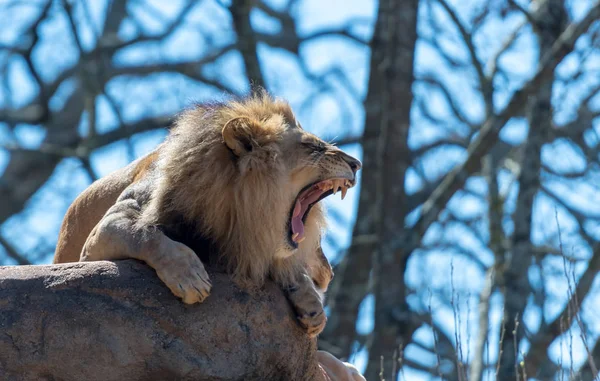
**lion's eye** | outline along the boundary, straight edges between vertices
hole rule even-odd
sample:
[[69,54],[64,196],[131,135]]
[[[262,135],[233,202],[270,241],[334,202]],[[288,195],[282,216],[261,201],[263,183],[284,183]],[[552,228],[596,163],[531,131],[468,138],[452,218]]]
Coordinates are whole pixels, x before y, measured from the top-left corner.
[[316,151],[320,152],[325,150],[326,149],[325,145],[321,142],[309,141],[311,142],[302,142],[301,144],[308,149],[312,151]]

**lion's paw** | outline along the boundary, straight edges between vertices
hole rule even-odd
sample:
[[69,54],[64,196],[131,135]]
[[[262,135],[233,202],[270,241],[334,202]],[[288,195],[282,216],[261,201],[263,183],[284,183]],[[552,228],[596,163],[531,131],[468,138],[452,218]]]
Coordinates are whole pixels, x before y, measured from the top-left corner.
[[308,311],[302,314],[298,314],[297,318],[300,324],[306,331],[308,335],[312,338],[318,336],[323,330],[326,324],[327,320],[326,314],[322,308],[319,310]]
[[161,257],[156,263],[155,269],[158,276],[172,292],[176,296],[182,299],[183,303],[190,304],[204,301],[210,294],[212,284],[203,264],[194,251],[179,242],[171,241],[169,245],[164,250]]
[[327,319],[320,296],[311,284],[289,292],[288,297],[296,312],[299,324],[304,328],[310,337],[314,337],[321,333],[325,326]]

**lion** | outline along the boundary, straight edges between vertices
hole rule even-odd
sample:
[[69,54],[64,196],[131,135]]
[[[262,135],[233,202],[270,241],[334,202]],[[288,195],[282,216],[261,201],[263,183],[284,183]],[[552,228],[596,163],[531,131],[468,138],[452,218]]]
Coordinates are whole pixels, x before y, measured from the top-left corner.
[[93,183],[70,206],[61,225],[54,263],[134,258],[143,261],[155,270],[158,276],[174,295],[189,304],[201,302],[209,296],[212,285],[204,264],[228,271],[235,283],[245,287],[260,287],[268,277],[283,289],[296,312],[300,324],[312,338],[321,332],[327,320],[323,308],[323,295],[334,273],[320,248],[320,236],[325,227],[324,212],[319,201],[339,191],[343,199],[347,190],[356,184],[356,174],[362,165],[360,161],[303,129],[286,101],[271,97],[265,90],[243,98],[196,105],[178,116],[166,139],[154,151],[123,168]]

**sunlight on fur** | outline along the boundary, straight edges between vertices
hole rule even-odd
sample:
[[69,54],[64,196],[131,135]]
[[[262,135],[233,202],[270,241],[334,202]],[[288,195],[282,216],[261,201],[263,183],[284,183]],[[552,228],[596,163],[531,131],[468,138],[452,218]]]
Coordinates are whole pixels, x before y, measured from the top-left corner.
[[314,204],[304,219],[302,240],[297,243],[289,240],[290,214],[297,197],[304,188],[316,182],[340,176],[352,182],[360,162],[301,128],[288,104],[284,101],[273,98],[263,91],[244,99],[198,106],[181,114],[169,136],[160,148],[159,169],[163,175],[143,218],[147,224],[167,223],[171,215],[179,215],[219,246],[220,254],[237,282],[246,286],[261,285],[268,275],[283,285],[293,284],[307,264],[307,260],[319,247],[319,241],[325,225],[324,213],[320,203]]

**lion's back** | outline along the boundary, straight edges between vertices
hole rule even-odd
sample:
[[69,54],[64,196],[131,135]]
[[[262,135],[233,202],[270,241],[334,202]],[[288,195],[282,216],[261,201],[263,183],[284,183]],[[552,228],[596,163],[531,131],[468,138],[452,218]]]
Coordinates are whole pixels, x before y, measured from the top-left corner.
[[157,157],[157,150],[148,154],[96,181],[83,191],[73,202],[67,210],[60,229],[53,263],[63,263],[79,261],[81,251],[89,234],[110,207],[114,204],[121,193],[131,184],[145,177],[149,169]]

